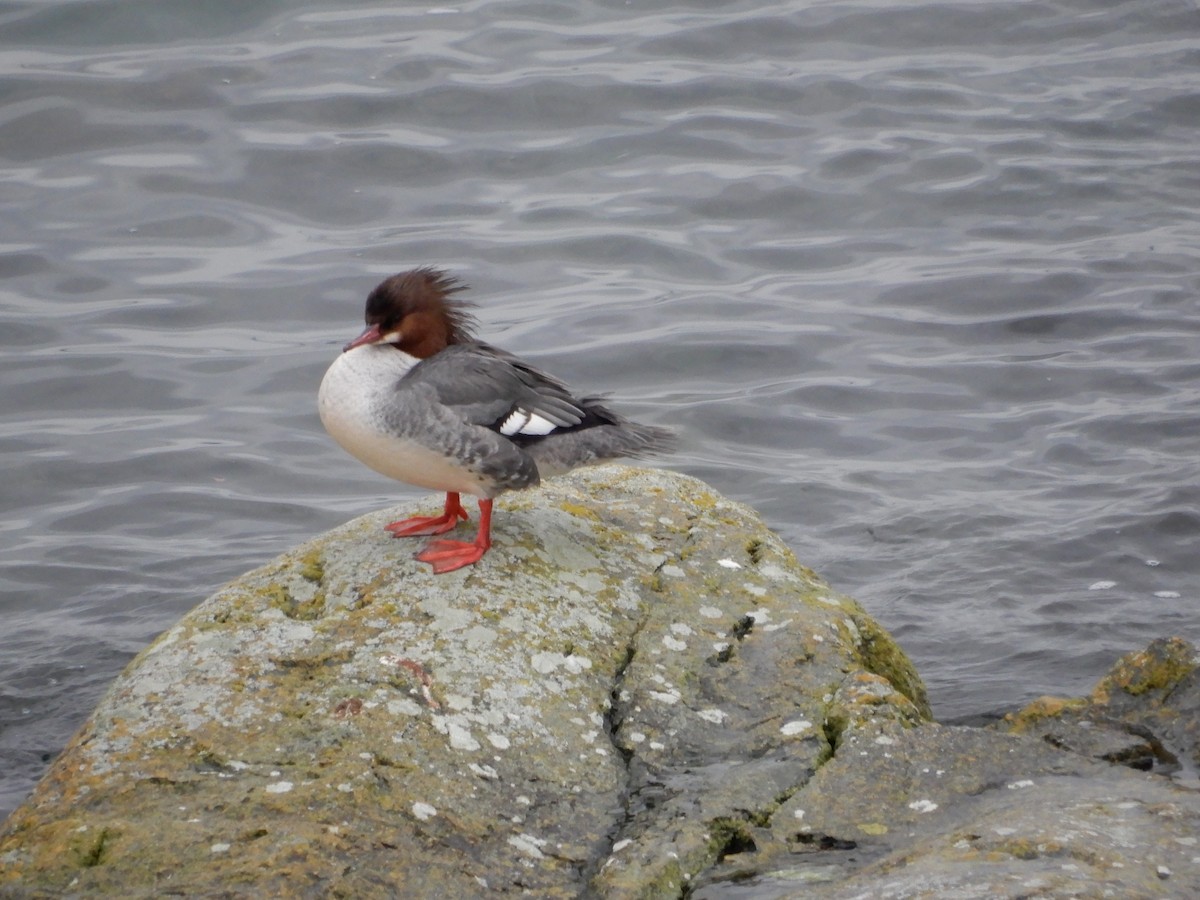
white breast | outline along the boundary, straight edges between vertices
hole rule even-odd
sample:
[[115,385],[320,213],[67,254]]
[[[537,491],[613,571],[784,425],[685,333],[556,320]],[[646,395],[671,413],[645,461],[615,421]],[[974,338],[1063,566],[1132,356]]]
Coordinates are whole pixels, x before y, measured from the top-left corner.
[[480,482],[454,460],[411,439],[389,432],[380,411],[400,378],[416,363],[416,359],[389,346],[363,345],[337,357],[324,376],[318,394],[318,409],[322,423],[331,436],[349,453],[374,470],[389,477],[419,487],[487,496]]

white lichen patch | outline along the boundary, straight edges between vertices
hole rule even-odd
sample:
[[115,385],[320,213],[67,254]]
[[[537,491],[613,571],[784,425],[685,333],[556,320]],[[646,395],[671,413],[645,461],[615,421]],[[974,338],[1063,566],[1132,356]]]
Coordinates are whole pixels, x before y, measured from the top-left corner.
[[672,688],[667,691],[650,691],[648,696],[657,701],[669,705],[673,705],[679,702],[681,695],[677,689]]
[[896,743],[895,739],[888,735],[879,735],[874,739],[874,743],[880,745],[893,745]]
[[702,617],[710,619],[720,619],[723,615],[722,609],[710,606],[701,606],[698,611]]
[[417,716],[421,714],[422,708],[415,700],[408,698],[389,700],[386,704],[386,708],[388,713],[395,716]]
[[932,812],[938,808],[937,803],[927,799],[919,799],[909,803],[908,808],[923,814]]
[[469,729],[452,721],[448,726],[448,737],[450,746],[456,750],[471,752],[479,750],[481,746],[473,736]]
[[474,625],[462,632],[462,641],[463,645],[473,650],[483,650],[496,641],[499,637],[496,631],[489,627],[481,625]]
[[480,765],[475,763],[471,763],[467,766],[471,772],[481,778],[488,780],[495,780],[499,779],[499,774],[491,765]]
[[676,635],[685,636],[689,636],[693,634],[693,631],[691,627],[685,623],[673,623],[670,627],[670,631]]
[[885,679],[880,676],[863,674],[859,681],[847,687],[847,693],[850,697],[860,700],[867,698],[876,698],[882,700],[896,694],[895,688]]
[[670,635],[664,635],[661,640],[662,644],[668,649],[675,651],[682,651],[687,649],[687,643]]
[[1034,786],[1034,781],[1025,779],[1013,782],[1006,785],[1007,789],[1014,790]]
[[281,794],[289,792],[293,789],[294,785],[291,781],[280,781],[269,784],[264,788],[265,792],[273,794]]
[[638,532],[633,535],[634,540],[645,550],[656,550],[656,544],[653,538],[648,534],[644,532]]
[[718,560],[718,565],[728,569],[740,569],[744,567],[741,564],[728,558]]
[[1117,582],[1110,580],[1100,580],[1089,585],[1088,590],[1091,591],[1107,590],[1116,586]]
[[427,821],[437,815],[437,809],[430,804],[420,801],[412,803],[411,810],[414,817],[421,821]]
[[816,598],[820,603],[839,608],[842,606],[841,601],[837,598],[826,595],[821,595]]
[[418,608],[432,619],[431,627],[437,632],[461,632],[475,624],[475,611],[452,605],[447,594],[439,592],[423,595],[417,604]]
[[524,855],[530,858],[539,860],[545,858],[540,849],[546,845],[547,841],[525,833],[508,837],[507,843],[515,848]]
[[511,742],[505,735],[492,732],[486,733],[486,738],[491,745],[497,749],[504,750],[509,748]]
[[769,563],[758,568],[762,575],[772,580],[798,580],[793,574],[774,563]]
[[781,726],[780,731],[784,736],[792,736],[804,733],[813,728],[813,724],[811,721],[800,719],[802,720],[793,720],[785,723]]
[[728,713],[718,708],[708,708],[697,712],[697,715],[704,720],[714,724],[721,724],[725,722],[728,717]]
[[210,845],[210,852],[216,854],[226,853],[231,849],[231,845],[229,843],[221,842]]
[[757,597],[761,597],[766,596],[767,592],[766,588],[760,585],[749,582],[745,582],[742,586],[745,591],[751,595]]
[[532,655],[531,660],[531,667],[540,674],[551,674],[559,669],[563,669],[572,674],[578,674],[593,667],[589,658],[573,654],[567,655],[551,652],[543,652]]

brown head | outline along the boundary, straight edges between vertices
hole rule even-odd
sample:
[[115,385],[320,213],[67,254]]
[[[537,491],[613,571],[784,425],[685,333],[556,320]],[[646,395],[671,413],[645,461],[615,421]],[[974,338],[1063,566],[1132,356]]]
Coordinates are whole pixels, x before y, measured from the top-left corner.
[[473,319],[465,309],[469,304],[452,297],[467,286],[443,271],[430,267],[423,267],[388,277],[368,295],[365,311],[366,330],[343,348],[347,350],[366,344],[389,344],[419,359],[428,358],[446,347],[472,338]]

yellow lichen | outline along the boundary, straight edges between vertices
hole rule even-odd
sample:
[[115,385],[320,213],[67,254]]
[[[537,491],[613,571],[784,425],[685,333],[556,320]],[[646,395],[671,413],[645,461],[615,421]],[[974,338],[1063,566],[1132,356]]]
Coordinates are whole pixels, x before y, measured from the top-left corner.
[[599,521],[599,516],[595,510],[590,507],[566,501],[562,501],[559,505],[561,509],[570,514],[577,517],[589,519],[595,521]]
[[1177,637],[1155,642],[1145,650],[1129,654],[1121,658],[1110,673],[1098,683],[1092,694],[1093,703],[1104,704],[1109,702],[1113,692],[1118,690],[1134,696],[1139,696],[1151,691],[1172,687],[1197,668],[1193,658],[1194,651],[1188,643]]
[[1088,701],[1081,698],[1065,698],[1044,696],[1036,699],[1018,712],[1005,714],[1005,719],[1012,733],[1022,733],[1030,727],[1047,718],[1057,718],[1065,713],[1082,710],[1088,705]]
[[299,573],[304,579],[314,583],[320,583],[324,578],[324,563],[320,549],[305,554],[299,561]]

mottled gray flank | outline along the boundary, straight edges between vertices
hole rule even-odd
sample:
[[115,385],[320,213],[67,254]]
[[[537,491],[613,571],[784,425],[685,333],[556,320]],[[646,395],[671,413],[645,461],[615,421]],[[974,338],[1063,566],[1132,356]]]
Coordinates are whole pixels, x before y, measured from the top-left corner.
[[891,638],[850,599],[834,592],[795,559],[754,513],[688,476],[608,465],[578,473],[498,503],[494,549],[476,566],[438,577],[410,559],[421,540],[394,540],[381,527],[411,509],[383,511],[357,519],[240,578],[197,607],[134,661],[34,792],[0,830],[0,897],[95,896],[485,897],[503,893],[541,897],[671,897],[1160,896],[1197,890],[1197,795],[1165,779],[1069,753],[1040,739],[932,724],[921,681]]

